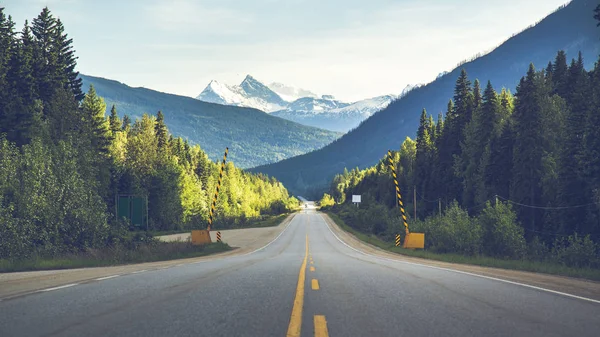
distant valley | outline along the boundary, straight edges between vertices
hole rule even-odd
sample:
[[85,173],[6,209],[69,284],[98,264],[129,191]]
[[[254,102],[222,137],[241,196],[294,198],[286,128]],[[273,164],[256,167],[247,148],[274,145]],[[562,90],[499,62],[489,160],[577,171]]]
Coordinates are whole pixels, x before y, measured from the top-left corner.
[[200,144],[212,160],[216,160],[221,157],[225,147],[229,147],[231,160],[238,166],[245,168],[271,163],[323,147],[337,138],[342,134],[303,125],[264,113],[256,109],[207,103],[188,97],[168,94],[144,88],[133,88],[117,81],[85,75],[79,75],[83,80],[83,87],[86,91],[90,85],[94,86],[98,94],[107,102],[107,114],[114,103],[121,118],[125,113],[132,118],[139,118],[145,113],[155,115],[160,109],[164,114],[166,124],[173,134],[187,139],[194,144]]

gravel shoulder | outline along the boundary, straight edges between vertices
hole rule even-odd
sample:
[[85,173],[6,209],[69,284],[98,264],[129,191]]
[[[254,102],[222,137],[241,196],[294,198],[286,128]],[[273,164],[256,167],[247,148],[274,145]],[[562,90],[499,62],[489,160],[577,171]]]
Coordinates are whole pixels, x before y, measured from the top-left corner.
[[360,240],[353,235],[343,230],[325,213],[320,213],[334,233],[343,241],[350,246],[358,250],[368,254],[391,259],[430,266],[449,269],[481,275],[529,285],[542,288],[588,298],[596,300],[600,300],[600,282],[591,281],[567,277],[522,271],[494,268],[444,262],[406,256],[390,252],[366,243]]
[[[280,225],[272,227],[226,230],[221,231],[223,241],[231,246],[233,250],[217,254],[193,258],[125,265],[106,267],[86,268],[5,273],[0,273],[0,300],[16,297],[49,288],[75,283],[83,283],[92,282],[99,278],[116,275],[121,275],[152,270],[163,269],[178,265],[212,260],[249,253],[266,245],[273,240],[283,231],[296,214],[290,214]],[[185,241],[190,234],[176,234],[160,237],[159,238],[166,241],[175,241],[179,239]],[[212,240],[216,242],[216,232],[212,231],[211,236]]]

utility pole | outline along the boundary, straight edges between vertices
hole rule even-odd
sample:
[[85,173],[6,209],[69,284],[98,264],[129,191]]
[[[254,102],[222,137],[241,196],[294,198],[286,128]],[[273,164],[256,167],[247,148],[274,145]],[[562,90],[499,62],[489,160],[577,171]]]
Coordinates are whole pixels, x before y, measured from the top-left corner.
[[439,207],[438,212],[440,213],[438,213],[441,218],[441,198],[438,198],[438,209]]
[[414,209],[414,218],[416,221],[417,217],[417,209],[416,192],[416,184],[414,187],[413,199]]

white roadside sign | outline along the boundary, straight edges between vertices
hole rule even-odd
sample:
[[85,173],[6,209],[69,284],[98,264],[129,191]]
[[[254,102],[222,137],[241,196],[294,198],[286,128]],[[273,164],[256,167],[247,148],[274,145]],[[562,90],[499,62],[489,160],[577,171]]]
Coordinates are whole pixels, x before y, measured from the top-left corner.
[[361,195],[352,195],[352,202],[355,203],[360,203],[361,201]]

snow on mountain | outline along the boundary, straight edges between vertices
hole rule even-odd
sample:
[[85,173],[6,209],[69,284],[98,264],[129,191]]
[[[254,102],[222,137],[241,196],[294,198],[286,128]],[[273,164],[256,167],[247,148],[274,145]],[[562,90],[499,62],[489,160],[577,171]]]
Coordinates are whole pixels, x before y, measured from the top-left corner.
[[350,104],[346,106],[330,110],[329,113],[332,113],[344,115],[360,115],[364,118],[368,118],[374,113],[387,107],[398,96],[392,95],[385,95],[363,100]]
[[[349,104],[332,99],[322,98],[304,97],[299,99],[298,99],[288,105],[285,110],[289,112],[293,112],[305,114],[316,114],[327,113],[333,109],[340,108],[350,105]],[[322,97],[328,97],[326,94]]]
[[230,86],[217,82],[219,81],[212,80],[196,99],[207,102],[220,104],[254,108],[267,112],[271,112],[283,109],[288,103],[282,99],[279,95],[249,75],[238,85]]
[[[383,109],[398,97],[391,95],[380,96],[351,103],[339,101],[332,95],[318,95],[308,90],[293,87],[278,83],[273,83],[265,85],[248,74],[239,85],[228,86],[213,79],[197,98],[202,101],[220,104],[256,108],[268,113],[303,124],[332,130],[345,132],[356,126],[363,120],[367,118],[377,111]],[[409,85],[404,89],[403,94],[415,88]]]
[[304,97],[318,98],[318,95],[308,90],[303,89],[285,85],[285,84],[274,82],[270,84],[269,83],[268,87],[286,101],[291,102]]

